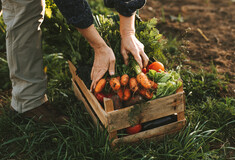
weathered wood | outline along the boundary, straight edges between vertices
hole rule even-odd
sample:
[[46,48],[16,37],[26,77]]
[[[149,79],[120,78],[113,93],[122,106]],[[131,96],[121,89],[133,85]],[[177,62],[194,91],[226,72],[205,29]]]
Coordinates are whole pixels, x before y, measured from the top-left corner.
[[106,112],[109,112],[114,111],[113,101],[111,99],[104,97],[104,107]]
[[177,121],[184,120],[185,120],[185,116],[184,111],[182,112],[177,113]]
[[[114,109],[113,101],[112,100],[108,98],[104,98],[104,104],[105,110],[107,113],[113,111]],[[118,138],[117,137],[117,131],[111,131],[113,132],[109,132],[109,138],[110,140]],[[108,127],[110,126],[105,126]]]
[[[90,106],[82,95],[81,92],[73,80],[72,81],[73,89],[76,97],[83,102],[84,105],[87,111],[91,117],[95,125],[97,126],[98,122],[99,123],[97,118],[90,107]],[[98,126],[102,129],[104,128],[100,125]]]
[[95,112],[104,126],[107,126],[107,114],[102,107],[98,101],[94,96],[86,87],[83,81],[77,76],[76,75],[75,80],[78,84],[81,90],[85,96]]
[[72,75],[72,83],[74,87],[74,91],[76,96],[83,102],[88,112],[91,116],[96,125],[100,120],[102,124],[106,127],[109,133],[109,139],[112,140],[112,145],[118,144],[122,142],[129,143],[135,142],[141,139],[152,139],[154,136],[158,140],[166,134],[171,134],[182,129],[186,122],[184,114],[185,108],[185,97],[183,89],[183,84],[176,92],[176,94],[146,102],[142,105],[139,105],[141,113],[137,117],[139,118],[139,122],[142,123],[177,113],[177,121],[170,124],[155,128],[132,135],[130,135],[120,138],[117,137],[117,131],[128,127],[131,125],[130,122],[129,115],[132,109],[133,109],[137,106],[131,106],[118,110],[114,110],[113,100],[104,97],[104,110],[98,101],[92,93],[87,88],[83,81],[78,77],[76,71],[76,67],[68,60],[70,71]]
[[[148,102],[141,106],[141,114],[136,118],[139,118],[140,123],[142,123],[156,119],[166,116],[176,113],[184,111],[185,106],[183,98],[183,92],[180,92],[173,95],[153,100]],[[126,108],[118,110],[113,111],[108,113],[108,121],[109,131],[113,131],[118,130],[129,127],[131,125],[129,121],[129,114],[134,107],[135,106],[131,106]]]
[[69,60],[68,64],[69,62],[69,66],[72,76],[73,76],[73,80],[77,83],[81,91],[85,96],[88,102],[89,102],[96,114],[97,115],[104,126],[107,126],[107,114],[102,107],[98,101],[90,91],[91,90],[88,90],[86,86],[82,80],[76,75],[76,68]]
[[133,135],[129,135],[121,138],[116,139],[111,143],[114,145],[122,143],[131,143],[136,142],[140,140],[147,139],[152,137],[165,135],[171,133],[178,131],[183,128],[184,124],[185,124],[185,120],[181,120],[183,121],[179,121],[171,123],[170,124],[155,128],[154,128],[150,130],[145,131],[137,133]]
[[73,81],[76,75],[76,70],[77,70],[75,66],[73,65],[71,61],[68,61],[70,71],[72,75],[72,76]]
[[183,81],[181,79],[182,84],[176,91],[176,93],[183,92],[184,92],[183,89]]

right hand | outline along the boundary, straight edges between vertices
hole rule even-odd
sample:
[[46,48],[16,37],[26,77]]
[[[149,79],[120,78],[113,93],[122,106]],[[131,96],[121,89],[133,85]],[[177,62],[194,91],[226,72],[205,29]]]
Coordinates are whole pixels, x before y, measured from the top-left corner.
[[92,83],[90,87],[91,92],[95,87],[97,83],[104,75],[107,71],[108,69],[110,75],[114,75],[115,73],[115,56],[111,48],[106,45],[104,45],[100,47],[93,47],[95,52],[95,54],[93,66],[91,72],[91,77]]

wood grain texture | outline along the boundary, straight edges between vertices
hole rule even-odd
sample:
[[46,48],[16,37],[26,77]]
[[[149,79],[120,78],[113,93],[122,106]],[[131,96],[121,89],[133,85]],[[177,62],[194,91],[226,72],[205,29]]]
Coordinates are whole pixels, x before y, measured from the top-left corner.
[[91,90],[88,90],[86,86],[82,80],[76,75],[76,68],[69,60],[68,64],[69,62],[69,66],[72,76],[73,76],[73,80],[78,84],[79,88],[86,98],[88,102],[91,106],[93,110],[94,110],[96,114],[99,118],[102,123],[106,128],[107,124],[107,114],[102,107],[98,101],[90,91]]
[[[184,111],[185,106],[183,92],[180,92],[173,95],[153,100],[148,102],[141,106],[141,114],[136,118],[139,118],[139,122],[142,123],[156,119],[166,116]],[[129,127],[131,125],[129,121],[129,114],[134,106],[129,107],[111,112],[108,113],[108,121],[109,131],[113,131],[118,130]]]
[[[104,98],[104,104],[105,110],[106,112],[110,112],[114,110],[113,100],[112,102],[112,100],[108,98]],[[117,138],[117,131],[114,131],[110,132],[108,128],[109,136],[109,140],[112,140]],[[111,126],[108,125],[107,127],[109,128]]]
[[129,135],[121,138],[115,139],[112,143],[112,145],[116,145],[122,143],[132,143],[136,142],[140,140],[151,138],[157,136],[162,136],[164,135],[173,133],[182,129],[185,124],[185,120],[183,120],[181,121],[173,122],[173,123],[159,127],[149,130],[137,133],[133,135]]
[[100,128],[103,130],[103,127],[100,125],[99,124],[99,121],[95,115],[90,107],[90,106],[87,102],[82,95],[81,91],[80,91],[74,81],[72,80],[73,89],[76,97],[83,102],[84,105],[87,111],[91,117],[93,121],[96,126],[97,126],[98,124]]

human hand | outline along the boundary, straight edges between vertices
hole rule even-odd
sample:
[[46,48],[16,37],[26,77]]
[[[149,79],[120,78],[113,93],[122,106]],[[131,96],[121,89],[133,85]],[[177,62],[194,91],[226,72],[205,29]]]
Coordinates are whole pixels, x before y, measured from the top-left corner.
[[144,46],[135,36],[135,14],[134,14],[130,17],[126,17],[119,14],[120,20],[120,26],[121,42],[121,54],[123,55],[124,61],[127,66],[128,62],[128,54],[131,53],[134,57],[137,62],[141,68],[146,67],[148,63],[149,59],[147,55],[145,54],[144,50]]
[[145,54],[144,49],[144,45],[136,38],[134,34],[130,34],[122,36],[121,45],[121,54],[123,55],[124,61],[127,66],[128,62],[128,54],[131,53],[137,62],[140,66],[142,68],[147,66],[148,64],[149,59],[147,55]]
[[95,52],[95,56],[93,66],[91,72],[91,77],[92,83],[90,87],[91,92],[95,87],[97,83],[104,75],[107,71],[108,69],[110,75],[114,75],[115,73],[115,56],[111,48],[106,45],[105,45],[101,47],[93,47]]
[[84,29],[78,28],[77,29],[88,41],[91,46],[94,50],[95,54],[93,65],[91,72],[91,77],[92,83],[90,87],[91,92],[95,87],[97,83],[104,75],[107,71],[108,69],[110,75],[114,75],[115,73],[115,56],[111,48],[107,46],[107,45],[93,25],[92,25],[87,28]]

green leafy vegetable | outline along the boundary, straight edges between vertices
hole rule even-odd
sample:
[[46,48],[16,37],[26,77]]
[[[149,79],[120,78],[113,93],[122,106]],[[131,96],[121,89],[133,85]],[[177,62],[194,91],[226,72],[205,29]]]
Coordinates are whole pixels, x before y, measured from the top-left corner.
[[167,96],[172,94],[176,92],[176,91],[182,84],[179,73],[178,73],[175,71],[163,72],[157,72],[154,70],[152,70],[150,69],[147,75],[148,75],[149,78],[157,83],[158,83],[158,88],[154,95],[152,99],[155,99],[161,97]]

